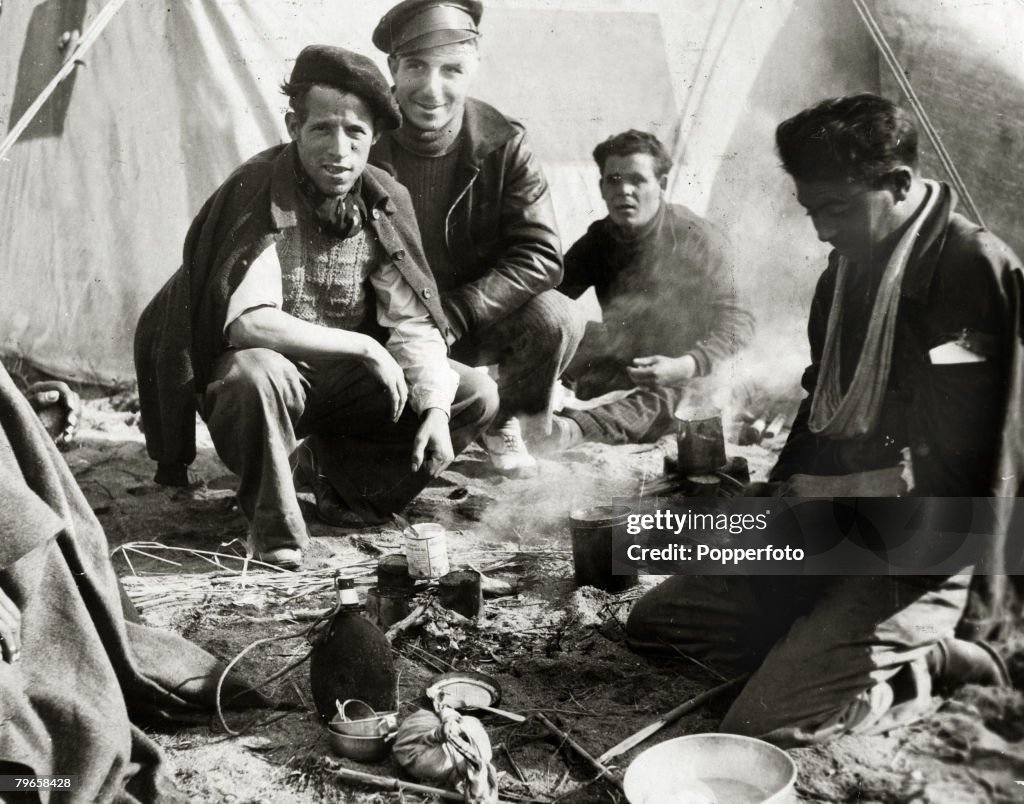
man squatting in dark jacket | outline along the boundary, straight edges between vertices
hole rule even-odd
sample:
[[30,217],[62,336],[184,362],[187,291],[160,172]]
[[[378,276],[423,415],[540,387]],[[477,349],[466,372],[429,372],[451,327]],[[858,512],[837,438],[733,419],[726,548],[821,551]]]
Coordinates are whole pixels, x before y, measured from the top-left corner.
[[442,305],[451,327],[448,340],[455,358],[472,366],[498,364],[499,413],[483,439],[495,470],[506,475],[524,477],[536,474],[537,464],[523,443],[523,435],[546,435],[550,430],[555,387],[582,336],[582,321],[567,298],[553,289],[562,276],[561,248],[547,182],[527,142],[524,127],[468,94],[479,61],[478,42],[482,5],[478,0],[405,0],[386,12],[373,33],[373,44],[386,53],[403,119],[401,128],[384,133],[371,152],[371,163],[389,168],[410,191],[428,260],[441,292]]
[[309,537],[294,490],[289,458],[304,435],[316,460],[317,479],[335,491],[355,524],[378,522],[405,505],[489,424],[497,408],[495,383],[481,373],[447,360],[444,335],[449,329],[423,252],[408,192],[384,172],[366,165],[370,148],[383,130],[396,128],[402,120],[381,71],[364,56],[333,47],[311,46],[302,51],[283,90],[291,100],[286,122],[292,142],[263,151],[236,170],[205,204],[187,234],[183,265],[145,310],[136,334],[136,359],[148,446],[165,474],[194,457],[194,406],[196,397],[220,457],[240,478],[237,499],[250,524],[250,537],[258,559],[282,566],[298,566]]
[[[820,239],[834,246],[814,294],[808,328],[812,359],[802,381],[807,394],[771,478],[781,496],[894,496],[899,492],[901,455],[911,454],[915,495],[968,497],[1019,494],[1022,448],[1019,386],[1011,393],[1011,377],[1020,377],[1020,262],[1002,241],[954,211],[956,199],[948,186],[921,178],[917,171],[917,134],[908,114],[883,98],[867,94],[825,101],[780,124],[776,136],[779,154]],[[642,650],[663,650],[670,645],[730,672],[754,671],[722,723],[721,730],[761,737],[788,746],[825,741],[840,734],[882,731],[926,713],[933,681],[1006,683],[1005,669],[987,647],[953,638],[967,599],[971,567],[954,576],[672,577],[638,600],[626,627],[631,645]]]
[[544,445],[553,452],[583,440],[615,444],[656,441],[674,426],[673,413],[682,400],[689,380],[710,374],[718,363],[751,341],[754,319],[739,302],[726,241],[709,223],[684,206],[665,202],[664,193],[672,161],[661,142],[649,133],[630,129],[599,144],[592,153],[600,172],[600,187],[609,215],[593,224],[566,254],[564,278],[559,289],[574,300],[593,285],[602,308],[602,322],[588,322],[584,339],[566,374],[579,399],[591,399],[615,390],[636,389],[626,397],[584,410],[564,410],[554,419],[551,436]]

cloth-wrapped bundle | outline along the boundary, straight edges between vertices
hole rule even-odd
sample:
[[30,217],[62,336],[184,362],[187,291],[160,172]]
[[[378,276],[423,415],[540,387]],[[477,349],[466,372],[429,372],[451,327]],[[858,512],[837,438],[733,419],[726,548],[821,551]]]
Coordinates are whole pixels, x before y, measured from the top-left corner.
[[394,760],[407,772],[422,781],[455,787],[463,792],[466,802],[473,804],[496,804],[498,797],[496,772],[491,762],[492,752],[489,738],[482,724],[475,718],[461,715],[450,707],[442,706],[437,714],[428,710],[419,710],[408,717],[399,727],[393,749]]

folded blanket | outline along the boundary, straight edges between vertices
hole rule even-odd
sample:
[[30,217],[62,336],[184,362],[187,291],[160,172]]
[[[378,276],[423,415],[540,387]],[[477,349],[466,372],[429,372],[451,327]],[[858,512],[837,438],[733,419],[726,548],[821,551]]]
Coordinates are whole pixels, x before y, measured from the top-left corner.
[[[22,649],[19,663],[0,662],[0,773],[75,775],[76,789],[60,796],[60,801],[83,802],[177,801],[180,797],[163,772],[159,748],[139,729],[139,724],[189,719],[210,710],[222,665],[213,656],[177,635],[125,621],[119,585],[108,556],[107,539],[64,461],[6,372],[0,367],[0,588],[20,609],[22,621]],[[236,678],[227,679],[222,695],[225,700],[240,692],[234,706],[266,706],[267,700]],[[50,792],[40,791],[44,803]]]

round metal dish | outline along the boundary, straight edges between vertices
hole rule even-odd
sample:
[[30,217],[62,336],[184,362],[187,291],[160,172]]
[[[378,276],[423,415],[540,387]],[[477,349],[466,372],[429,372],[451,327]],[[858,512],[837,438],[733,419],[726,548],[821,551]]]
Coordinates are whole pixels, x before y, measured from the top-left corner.
[[359,736],[339,733],[329,726],[328,731],[328,742],[334,752],[340,756],[362,762],[375,762],[380,761],[387,757],[391,750],[391,743],[394,738],[394,734],[371,736]]
[[428,698],[435,700],[442,696],[462,701],[467,708],[496,705],[501,699],[501,688],[496,680],[484,674],[470,671],[458,671],[441,674],[432,678],[425,691]]
[[657,804],[676,800],[702,802],[708,801],[708,788],[713,794],[712,802],[736,802],[740,804],[796,804],[794,789],[797,767],[786,752],[766,742],[750,737],[721,733],[691,735],[668,740],[639,754],[628,767],[624,779],[624,791],[630,804]]
[[336,734],[363,737],[391,735],[397,728],[397,712],[393,711],[376,713],[367,703],[351,698],[338,706],[338,713],[329,723],[330,730]]

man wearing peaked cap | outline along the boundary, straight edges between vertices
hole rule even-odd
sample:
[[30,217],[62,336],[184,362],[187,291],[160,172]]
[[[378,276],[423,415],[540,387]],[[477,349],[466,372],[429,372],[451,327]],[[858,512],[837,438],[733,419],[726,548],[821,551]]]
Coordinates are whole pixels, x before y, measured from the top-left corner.
[[479,26],[483,12],[482,3],[475,0],[450,0],[446,3],[435,0],[404,0],[386,13],[375,28],[372,39],[374,45],[380,50],[390,55],[398,55],[428,48],[474,40],[479,36]]
[[442,305],[452,327],[448,340],[455,358],[471,365],[498,365],[499,413],[484,439],[494,468],[505,475],[527,476],[537,473],[537,464],[524,445],[520,420],[526,420],[529,434],[549,434],[555,386],[582,338],[583,325],[569,299],[554,289],[562,278],[562,255],[547,182],[528,144],[523,127],[491,106],[467,95],[477,68],[482,4],[473,0],[405,0],[386,13],[375,29],[372,42],[387,54],[403,119],[401,128],[384,134],[371,151],[371,162],[389,170],[410,190],[429,263],[441,292]]
[[298,567],[309,538],[296,496],[290,459],[296,458],[314,489],[319,515],[331,524],[352,526],[383,521],[406,504],[489,424],[497,409],[497,390],[487,376],[447,360],[445,336],[449,328],[424,254],[409,193],[382,170],[366,166],[370,148],[383,132],[397,127],[402,119],[384,76],[368,58],[339,48],[316,45],[303,49],[282,89],[291,105],[285,119],[292,142],[263,151],[235,170],[197,215],[186,238],[183,265],[145,309],[136,332],[136,363],[148,450],[159,464],[158,483],[187,484],[185,467],[195,456],[194,418],[196,406],[208,425],[219,456],[239,477],[238,502],[249,522],[251,546],[259,560],[285,567]]

